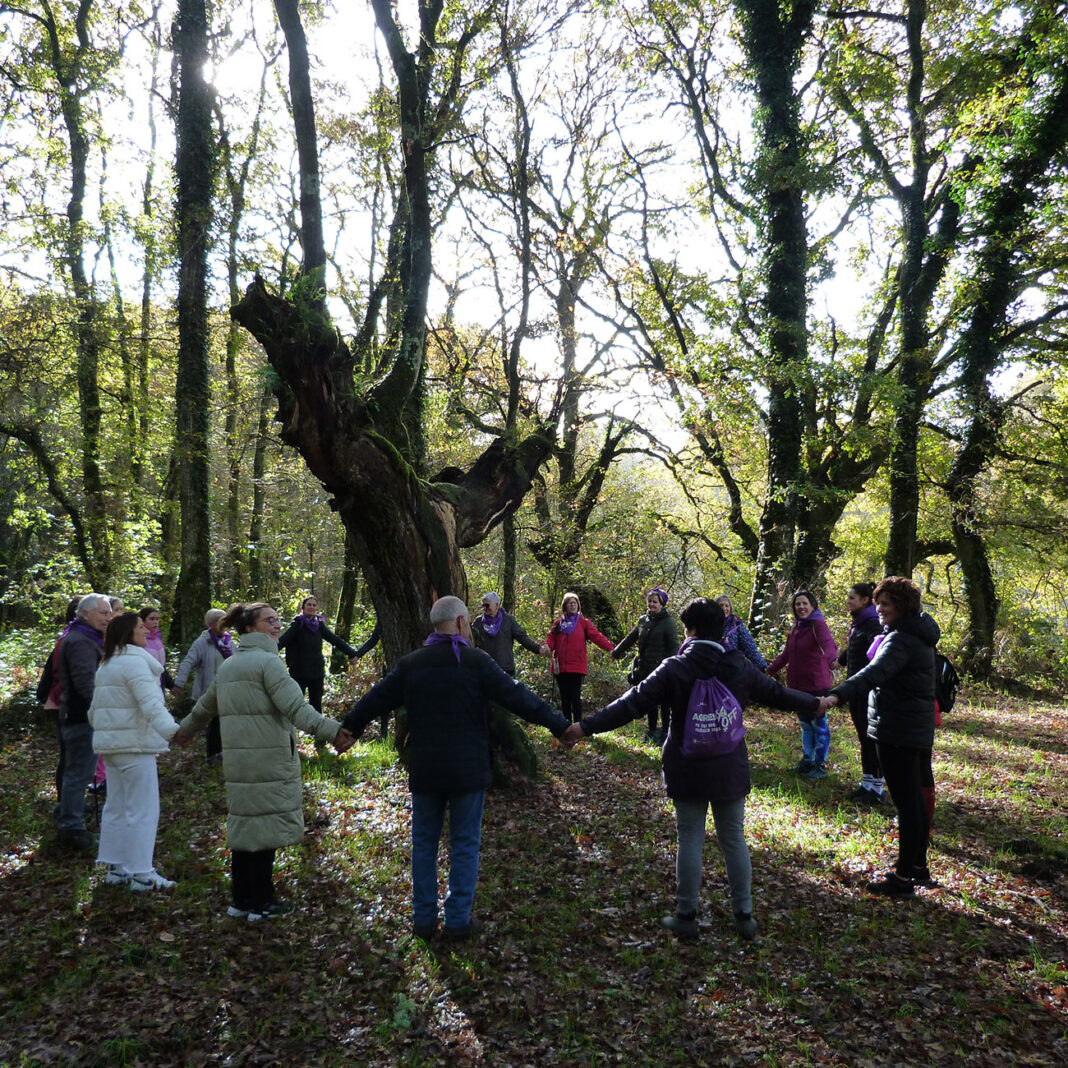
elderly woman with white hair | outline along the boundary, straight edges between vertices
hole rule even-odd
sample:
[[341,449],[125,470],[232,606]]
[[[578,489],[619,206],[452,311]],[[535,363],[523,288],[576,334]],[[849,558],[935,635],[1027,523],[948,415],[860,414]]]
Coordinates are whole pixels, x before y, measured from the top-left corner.
[[494,592],[488,592],[481,597],[482,613],[472,619],[470,626],[475,646],[483,650],[508,674],[514,677],[516,672],[513,644],[517,643],[532,653],[542,654],[542,646],[530,637],[512,614],[502,609],[500,596]]
[[[193,680],[190,696],[194,704],[210,688],[218,668],[234,651],[229,634],[223,624],[225,613],[222,609],[210,609],[204,616],[205,630],[193,643],[180,665],[172,692],[181,693],[192,672]],[[220,764],[223,758],[219,721],[217,715],[208,724],[206,735],[207,762],[211,766]]]

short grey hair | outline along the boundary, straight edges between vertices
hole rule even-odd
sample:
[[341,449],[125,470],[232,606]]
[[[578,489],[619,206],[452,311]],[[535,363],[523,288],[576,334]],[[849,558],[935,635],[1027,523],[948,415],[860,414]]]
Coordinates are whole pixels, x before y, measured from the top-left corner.
[[207,611],[204,618],[204,624],[206,628],[210,628],[212,624],[226,615],[225,610],[214,608]]
[[99,593],[91,593],[82,597],[78,605],[77,611],[79,616],[86,617],[89,613],[98,609],[102,601],[111,609],[110,597]]
[[500,605],[501,599],[499,595],[495,592],[488,592],[483,594],[481,600],[484,601],[488,601],[493,604]]
[[452,621],[461,616],[469,618],[469,608],[463,600],[454,596],[445,596],[435,602],[430,611],[430,622],[435,628],[446,622]]

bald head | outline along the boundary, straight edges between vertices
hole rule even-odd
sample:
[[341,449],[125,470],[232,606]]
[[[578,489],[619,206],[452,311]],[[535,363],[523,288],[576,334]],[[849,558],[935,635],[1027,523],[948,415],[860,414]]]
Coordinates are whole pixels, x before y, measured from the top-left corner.
[[442,633],[463,633],[463,625],[461,619],[466,623],[469,617],[469,611],[465,602],[460,598],[453,596],[446,596],[437,600],[432,607],[430,613],[430,621],[435,630]]

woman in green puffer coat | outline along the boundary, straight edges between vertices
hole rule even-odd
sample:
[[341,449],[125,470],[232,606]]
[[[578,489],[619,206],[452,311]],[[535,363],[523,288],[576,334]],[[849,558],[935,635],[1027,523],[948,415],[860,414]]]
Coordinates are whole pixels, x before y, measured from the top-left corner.
[[324,716],[306,704],[298,684],[290,676],[278,655],[277,641],[282,625],[275,609],[263,603],[233,605],[221,623],[240,637],[238,651],[219,666],[213,683],[182,722],[175,740],[184,746],[217,714],[226,758],[224,766],[228,801],[227,843],[231,851],[233,901],[227,915],[253,922],[290,911],[291,906],[275,897],[272,868],[276,849],[301,842],[304,831],[301,764],[296,747],[295,727],[315,736],[317,742],[333,741],[339,754],[352,745],[353,737],[334,720]]

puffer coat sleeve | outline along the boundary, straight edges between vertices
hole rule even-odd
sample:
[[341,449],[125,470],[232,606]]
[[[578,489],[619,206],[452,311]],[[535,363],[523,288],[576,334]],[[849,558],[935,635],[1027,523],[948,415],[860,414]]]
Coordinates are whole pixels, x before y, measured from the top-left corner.
[[101,665],[97,673],[96,684],[89,712],[89,721],[93,727],[93,747],[98,754],[127,753],[147,754],[164,752],[179,727],[167,709],[159,683],[162,667],[151,655],[134,645],[128,645]]

